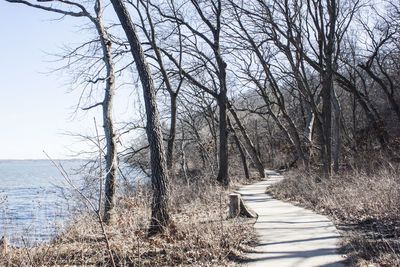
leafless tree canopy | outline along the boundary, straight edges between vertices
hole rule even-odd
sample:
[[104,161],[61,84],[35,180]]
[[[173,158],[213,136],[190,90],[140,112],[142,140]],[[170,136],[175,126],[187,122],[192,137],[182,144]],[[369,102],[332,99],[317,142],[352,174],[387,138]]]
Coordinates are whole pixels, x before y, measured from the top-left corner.
[[[145,175],[152,178],[153,195],[151,231],[159,232],[169,224],[169,180],[176,179],[190,183],[191,179],[199,179],[199,173],[210,173],[222,186],[230,186],[232,173],[240,171],[247,177],[253,176],[264,177],[264,166],[284,169],[298,167],[319,172],[321,179],[329,179],[334,173],[353,168],[365,168],[374,153],[384,154],[391,162],[399,159],[400,117],[399,75],[400,59],[400,5],[395,0],[377,3],[361,0],[250,0],[181,0],[111,0],[112,6],[97,0],[92,8],[87,2],[58,0],[45,1],[6,0],[67,16],[86,17],[97,32],[95,39],[70,50],[64,57],[71,65],[84,67],[74,81],[86,90],[80,102],[84,109],[103,107],[106,172],[105,220],[110,218],[114,204],[117,169],[117,138],[124,132],[134,132],[137,138],[121,144],[119,159],[141,169]],[[119,120],[112,117],[112,106],[116,84],[126,84],[134,93],[143,96],[137,101],[144,104],[143,116],[116,129],[113,124]],[[97,89],[105,90],[104,99],[93,101]],[[116,13],[116,17],[102,18],[109,13]],[[133,77],[129,82],[123,79]],[[137,84],[143,89],[140,93]]]

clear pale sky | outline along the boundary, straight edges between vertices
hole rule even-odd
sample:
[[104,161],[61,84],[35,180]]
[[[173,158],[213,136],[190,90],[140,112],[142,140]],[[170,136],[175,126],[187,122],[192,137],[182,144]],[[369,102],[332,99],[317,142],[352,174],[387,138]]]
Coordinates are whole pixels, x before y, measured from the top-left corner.
[[[11,4],[0,0],[0,51],[1,55],[0,72],[0,159],[35,159],[44,158],[43,149],[54,158],[68,158],[71,154],[70,149],[77,150],[84,149],[84,144],[77,144],[77,140],[62,133],[68,132],[83,133],[93,128],[93,115],[71,119],[72,106],[77,103],[78,98],[77,93],[67,94],[69,87],[65,85],[69,77],[60,77],[60,74],[46,74],[54,65],[46,61],[51,59],[45,52],[57,52],[62,45],[68,43],[78,43],[82,32],[78,32],[77,26],[80,19],[71,18],[60,21],[50,21],[58,16],[47,12],[34,9],[17,4]],[[101,121],[100,109],[97,109],[97,120]]]

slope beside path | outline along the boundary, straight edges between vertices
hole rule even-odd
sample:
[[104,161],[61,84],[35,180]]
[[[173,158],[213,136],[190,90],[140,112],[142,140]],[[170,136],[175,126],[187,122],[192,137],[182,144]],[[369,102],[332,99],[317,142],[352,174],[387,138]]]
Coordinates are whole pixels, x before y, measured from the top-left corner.
[[266,171],[269,179],[253,184],[244,186],[237,191],[242,197],[246,205],[256,212],[258,216],[257,220],[254,226],[259,239],[259,244],[256,246],[255,251],[247,255],[250,259],[245,265],[250,267],[261,266],[275,266],[279,267],[292,266],[302,266],[306,267],[315,266],[346,266],[341,262],[345,259],[337,252],[338,245],[340,241],[340,236],[334,225],[327,217],[288,203],[274,199],[269,195],[265,194],[266,188],[272,184],[279,181],[284,178],[277,173],[272,171]]

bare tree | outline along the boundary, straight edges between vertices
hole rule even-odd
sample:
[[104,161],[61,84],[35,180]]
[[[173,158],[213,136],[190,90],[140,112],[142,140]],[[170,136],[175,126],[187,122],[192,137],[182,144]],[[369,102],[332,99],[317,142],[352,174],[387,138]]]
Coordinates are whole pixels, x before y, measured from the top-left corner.
[[[399,36],[395,36],[399,26],[383,19],[382,25],[385,25],[383,29],[370,29],[367,25],[363,24],[363,25],[371,40],[372,46],[372,54],[370,55],[365,63],[360,63],[359,67],[363,69],[379,86],[386,96],[389,104],[397,117],[398,121],[400,121],[400,105],[398,104],[396,99],[399,91],[396,80],[392,74],[398,70],[391,68],[397,65],[398,57],[398,45],[395,40]],[[400,14],[397,8],[397,17],[400,17]]]
[[[300,135],[293,120],[288,112],[286,97],[283,88],[289,88],[287,83],[278,82],[282,79],[276,74],[274,74],[274,64],[270,61],[274,60],[274,54],[268,44],[262,44],[266,41],[256,34],[259,32],[258,25],[251,25],[254,19],[249,12],[231,1],[233,8],[233,14],[237,23],[232,30],[236,33],[233,36],[238,45],[238,50],[244,47],[250,54],[244,54],[247,52],[239,51],[235,57],[241,62],[239,68],[246,77],[241,77],[255,84],[256,89],[264,101],[267,110],[289,141],[296,149],[297,156],[303,164],[307,165],[308,163],[302,147]],[[276,33],[272,32],[266,32],[267,38],[273,40],[275,45],[279,48],[286,57],[291,67],[293,77],[301,77],[300,67],[292,53],[282,42],[275,38]],[[282,116],[284,122],[278,117],[272,106],[277,106]],[[300,87],[306,87],[303,81],[298,78]],[[247,24],[244,18],[246,14],[250,20]],[[259,64],[261,68],[254,67],[253,64]],[[257,62],[253,59],[253,53],[255,58]]]
[[[81,4],[76,2],[52,0],[46,2],[58,3],[64,5],[65,9],[56,8],[51,5],[35,4],[22,0],[6,0],[9,2],[23,4],[35,8],[57,13],[68,16],[77,17],[87,17],[96,29],[102,49],[102,58],[105,68],[105,77],[98,77],[87,82],[92,83],[96,83],[105,81],[105,85],[104,100],[89,107],[82,108],[85,110],[91,109],[102,105],[103,119],[103,125],[106,143],[106,150],[105,154],[106,162],[105,199],[104,208],[104,221],[108,222],[112,221],[112,216],[115,203],[115,188],[118,170],[117,157],[116,133],[114,127],[112,115],[113,97],[115,93],[115,66],[111,49],[112,43],[103,24],[102,8],[100,0],[96,0],[94,4],[94,16]],[[77,10],[72,12],[70,8]]]
[[126,7],[122,0],[111,0],[112,4],[120,22],[130,45],[131,53],[135,61],[136,66],[141,82],[146,111],[147,119],[146,129],[150,148],[152,177],[152,187],[154,191],[152,203],[152,209],[151,222],[149,232],[150,235],[163,232],[165,227],[169,224],[170,220],[169,211],[169,180],[164,151],[162,135],[159,115],[157,107],[155,89],[151,73],[144,54],[142,46],[137,33],[136,28]]
[[[331,174],[332,151],[332,100],[333,82],[337,75],[338,58],[343,37],[360,5],[360,1],[349,1],[345,3],[333,1],[310,0],[306,1],[287,1],[281,2],[272,0],[270,1],[254,1],[254,5],[244,5],[244,1],[231,1],[241,14],[236,13],[239,20],[243,13],[249,18],[250,24],[240,26],[242,32],[241,37],[247,40],[261,62],[265,61],[265,54],[257,52],[259,48],[271,44],[277,49],[273,51],[274,64],[268,63],[263,67],[271,89],[275,88],[278,105],[282,107],[286,96],[280,96],[278,88],[283,84],[278,82],[270,67],[285,75],[289,73],[297,84],[296,89],[309,103],[315,116],[316,125],[319,133],[323,163],[323,172],[327,178]],[[305,75],[311,68],[319,74],[320,83],[318,95],[307,86]],[[293,135],[298,152],[301,156],[301,148],[298,144],[294,124],[290,122],[291,118],[283,115],[288,124],[289,134]],[[252,29],[256,27],[255,33],[261,33],[265,35],[265,39],[259,38],[259,43],[254,42],[255,35],[250,35],[247,29]],[[322,101],[322,110],[316,102],[319,96]],[[280,62],[280,53],[285,56],[285,63]],[[341,137],[337,135],[336,140]]]
[[[167,166],[170,171],[173,165],[174,147],[174,143],[176,135],[177,119],[177,100],[183,81],[183,77],[179,70],[177,71],[178,75],[178,82],[174,89],[171,75],[172,76],[165,65],[165,59],[161,53],[156,35],[157,33],[156,25],[158,23],[153,21],[153,16],[150,9],[151,7],[150,1],[146,0],[140,0],[135,3],[132,1],[129,2],[136,10],[140,19],[140,26],[154,53],[153,59],[156,61],[159,70],[161,74],[162,81],[165,85],[165,88],[169,95],[170,101],[170,120],[169,133],[167,143],[167,151],[166,155],[167,159]],[[180,25],[177,25],[176,29],[179,41],[177,45],[179,48],[179,57],[178,61],[180,66],[182,59],[182,46]],[[171,7],[173,12],[176,13],[175,7],[173,2],[171,2]]]
[[[189,18],[178,10],[168,13],[163,10],[160,6],[156,6],[160,14],[166,18],[175,21],[177,25],[182,25],[188,31],[189,35],[185,38],[192,50],[190,53],[187,49],[186,57],[199,60],[206,69],[202,70],[210,76],[212,87],[204,86],[197,76],[189,75],[191,71],[181,69],[181,73],[192,83],[216,98],[219,109],[219,170],[217,180],[225,186],[229,185],[228,168],[228,135],[227,112],[227,72],[226,74],[227,65],[223,57],[221,49],[222,17],[223,5],[221,0],[215,0],[205,3],[201,3],[195,0],[191,0],[181,5],[181,8],[186,7],[186,4],[192,8],[198,19],[196,22],[193,18]],[[163,50],[163,51],[178,67],[178,63],[170,52]],[[203,44],[211,51],[212,55],[208,55],[208,50],[200,51]],[[197,22],[200,22],[203,29],[199,29]]]

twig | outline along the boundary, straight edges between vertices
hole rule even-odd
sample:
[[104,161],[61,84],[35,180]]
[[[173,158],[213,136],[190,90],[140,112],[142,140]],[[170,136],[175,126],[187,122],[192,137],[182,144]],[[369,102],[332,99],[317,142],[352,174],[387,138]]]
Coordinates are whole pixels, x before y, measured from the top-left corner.
[[[102,152],[99,148],[99,162],[100,174],[99,172],[100,178],[100,184],[99,195],[98,212],[101,217],[101,213],[102,195],[103,190],[102,188],[103,184],[102,173]],[[101,147],[100,139],[97,126],[96,119],[95,117],[93,118],[96,132],[97,139],[98,145],[98,147]]]
[[138,262],[138,266],[140,267],[141,265],[140,250],[140,238],[137,234],[137,246]]
[[[110,244],[104,225],[100,212],[100,207],[98,210],[94,205],[82,191],[78,189],[68,176],[66,172],[61,167],[57,165],[51,157],[44,151],[43,151],[46,156],[59,171],[65,180],[83,197],[89,205],[97,217],[103,234],[109,256],[111,261],[111,266],[116,267]],[[101,150],[100,153],[101,155]]]
[[221,232],[223,232],[223,222],[222,207],[222,192],[220,192],[220,204],[219,202],[220,206],[220,220],[221,228]]
[[34,265],[33,260],[31,256],[26,242],[23,236],[21,236],[21,238],[24,244],[26,253],[27,253],[28,258],[30,262],[31,266],[35,266],[35,263]]

